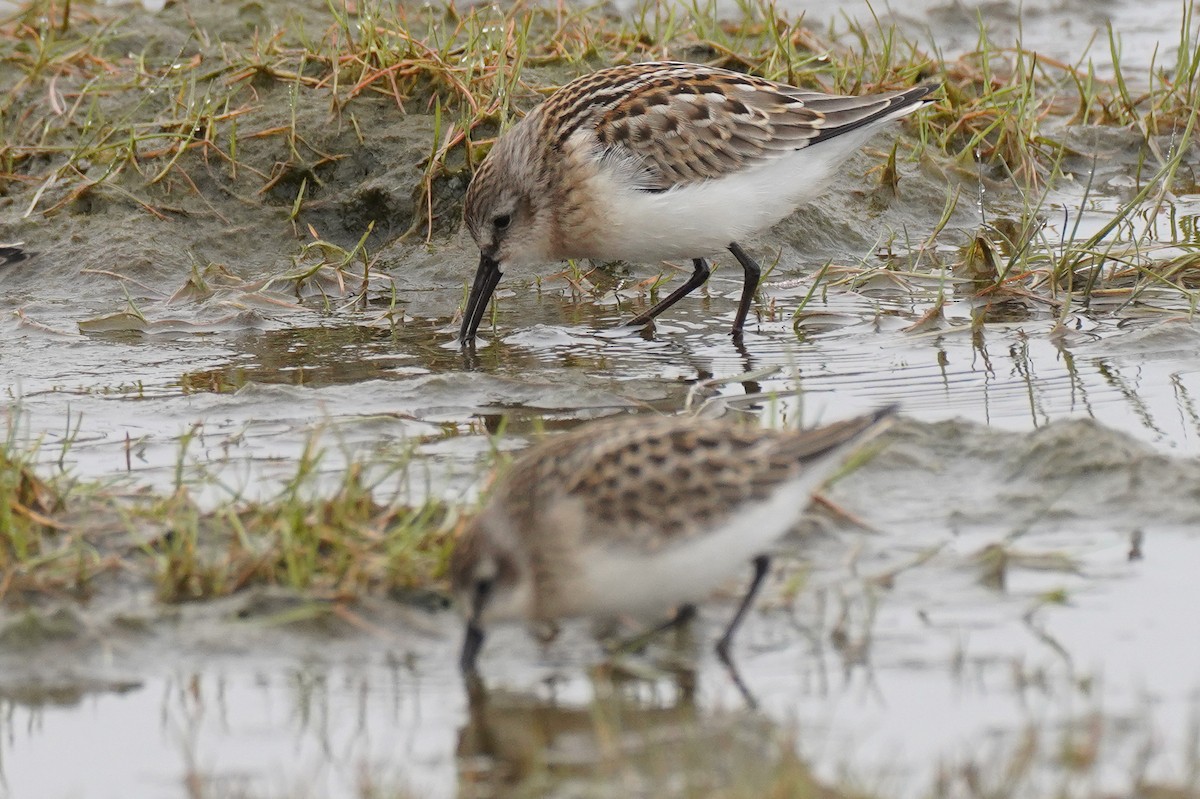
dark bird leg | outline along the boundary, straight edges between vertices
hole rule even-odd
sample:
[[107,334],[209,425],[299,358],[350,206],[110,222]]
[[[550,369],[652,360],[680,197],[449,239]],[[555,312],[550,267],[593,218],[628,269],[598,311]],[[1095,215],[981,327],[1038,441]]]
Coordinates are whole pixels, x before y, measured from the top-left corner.
[[647,635],[654,635],[667,632],[674,629],[680,629],[692,621],[697,615],[697,608],[694,604],[686,603],[679,606],[672,618],[650,631]]
[[459,665],[461,672],[465,675],[473,675],[477,673],[476,660],[484,639],[484,632],[473,619],[467,623],[463,646],[460,654]]
[[740,338],[745,320],[748,314],[755,293],[758,287],[761,275],[761,266],[741,248],[737,243],[733,242],[727,247],[744,269],[744,283],[736,317],[731,332],[736,337]]
[[679,606],[673,616],[668,620],[627,640],[619,642],[610,650],[611,653],[636,652],[642,649],[654,638],[673,629],[679,629],[694,619],[698,613],[695,604],[686,603]]
[[696,257],[693,261],[694,272],[685,283],[647,311],[637,316],[626,324],[630,326],[643,326],[652,321],[655,317],[675,304],[692,291],[705,283],[710,276],[711,270],[705,259]]
[[481,621],[484,610],[493,590],[493,581],[489,579],[483,579],[476,582],[471,602],[470,615],[466,624],[465,634],[459,660],[459,666],[462,673],[468,677],[477,673],[476,663],[478,655],[484,641],[485,635]]
[[716,645],[716,652],[735,685],[751,709],[757,708],[757,701],[743,680],[730,654],[730,649],[734,635],[752,604],[769,569],[770,559],[768,555],[761,555],[753,559],[754,574],[751,583],[726,631]]
[[753,602],[769,569],[770,559],[768,555],[760,555],[753,559],[754,574],[752,581],[728,627],[716,646],[716,652],[724,664],[732,670],[733,666],[729,651],[733,637]]

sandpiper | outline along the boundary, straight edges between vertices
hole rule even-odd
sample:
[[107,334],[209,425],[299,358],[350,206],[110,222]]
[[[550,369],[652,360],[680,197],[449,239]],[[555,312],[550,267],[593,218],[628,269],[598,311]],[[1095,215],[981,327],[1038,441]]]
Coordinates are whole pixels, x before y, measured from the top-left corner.
[[451,581],[468,621],[459,663],[464,673],[474,674],[486,626],[501,620],[525,620],[544,638],[553,636],[561,619],[578,618],[609,620],[630,616],[662,619],[675,607],[677,620],[691,617],[697,603],[748,564],[753,564],[752,580],[716,649],[727,666],[732,639],[769,569],[769,550],[800,518],[812,492],[843,464],[847,452],[883,430],[897,410],[890,406],[869,414],[807,431],[764,429],[718,421],[675,417],[626,418],[593,424],[548,440],[517,459],[459,540],[450,564]]
[[692,259],[693,273],[683,285],[628,324],[644,325],[706,281],[710,272],[706,258],[727,248],[744,269],[744,285],[732,332],[740,335],[760,278],[760,266],[737,242],[774,224],[823,191],[840,165],[883,124],[907,115],[928,102],[935,85],[922,85],[898,92],[854,97],[814,92],[723,69],[690,63],[652,62],[603,69],[567,84],[500,137],[474,176],[465,199],[464,220],[482,254],[458,334],[463,344],[473,341],[490,298],[504,270],[575,258],[638,261]]

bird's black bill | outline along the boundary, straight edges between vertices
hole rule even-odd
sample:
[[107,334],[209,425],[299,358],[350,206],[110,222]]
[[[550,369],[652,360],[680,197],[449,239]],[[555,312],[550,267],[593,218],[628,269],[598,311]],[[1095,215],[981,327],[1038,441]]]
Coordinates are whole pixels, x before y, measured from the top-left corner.
[[469,675],[476,673],[476,660],[484,640],[484,631],[473,621],[468,621],[466,628],[466,632],[459,662],[461,673]]
[[459,339],[462,344],[473,342],[489,301],[502,275],[497,261],[481,253],[481,258],[467,303],[460,330]]

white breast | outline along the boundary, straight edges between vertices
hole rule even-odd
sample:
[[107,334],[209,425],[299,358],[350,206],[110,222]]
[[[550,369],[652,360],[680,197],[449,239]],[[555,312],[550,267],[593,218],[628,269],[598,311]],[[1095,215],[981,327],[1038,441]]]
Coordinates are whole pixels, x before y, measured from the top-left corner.
[[620,172],[603,171],[593,178],[594,196],[610,208],[607,231],[599,248],[604,252],[580,254],[587,257],[646,262],[711,256],[722,251],[732,242],[741,241],[789,216],[799,205],[822,194],[844,161],[874,134],[876,126],[869,126],[811,147],[793,151],[767,163],[758,165],[719,179],[692,184],[658,193],[636,190]]
[[699,602],[709,597],[715,589],[737,575],[750,579],[752,558],[769,551],[798,519],[810,502],[810,493],[829,475],[827,470],[819,469],[780,486],[767,500],[740,509],[721,526],[678,545],[650,555],[625,549],[615,549],[596,542],[582,554],[583,571],[573,603],[576,615],[594,617],[629,615],[642,618],[657,618],[677,604]]

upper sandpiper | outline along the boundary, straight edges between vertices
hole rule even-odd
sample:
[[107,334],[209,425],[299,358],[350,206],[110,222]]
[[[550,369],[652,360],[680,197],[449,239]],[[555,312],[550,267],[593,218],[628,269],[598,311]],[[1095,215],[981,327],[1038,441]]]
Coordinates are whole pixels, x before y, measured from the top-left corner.
[[727,248],[744,269],[744,285],[731,332],[740,336],[761,275],[760,266],[738,243],[780,221],[824,190],[843,162],[882,126],[924,106],[937,85],[923,85],[896,92],[861,96],[842,96],[810,91],[723,69],[690,63],[650,62],[603,69],[565,85],[500,137],[472,179],[465,199],[464,220],[482,254],[458,334],[463,344],[473,342],[491,296],[503,272],[568,259],[647,261],[691,259],[694,272],[684,284],[629,323],[642,326],[705,282],[710,274],[707,258]]

